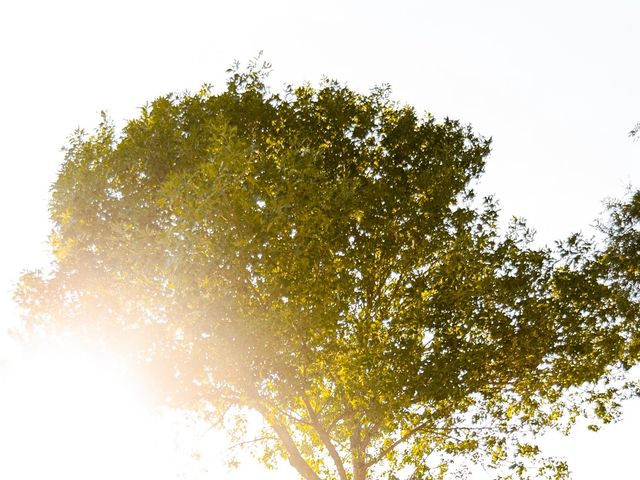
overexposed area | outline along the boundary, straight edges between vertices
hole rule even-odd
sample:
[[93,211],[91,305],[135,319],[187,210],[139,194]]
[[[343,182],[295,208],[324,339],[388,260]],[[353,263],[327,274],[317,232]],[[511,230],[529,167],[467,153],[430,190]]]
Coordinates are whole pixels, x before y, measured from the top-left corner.
[[[0,383],[0,477],[15,480],[54,478],[135,479],[218,478],[298,478],[286,463],[279,471],[266,472],[246,455],[240,467],[228,475],[224,460],[228,446],[220,434],[148,408],[141,380],[114,360],[82,350],[48,348],[26,353],[6,332],[17,324],[18,312],[10,297],[22,271],[48,267],[51,259],[47,245],[49,188],[62,162],[61,146],[78,126],[91,131],[105,109],[118,127],[137,115],[140,106],[160,95],[175,91],[197,91],[204,82],[223,87],[227,68],[236,60],[245,62],[260,53],[274,66],[270,82],[275,90],[286,84],[313,83],[328,75],[362,92],[381,84],[391,84],[394,99],[440,117],[458,118],[494,143],[478,192],[496,194],[504,219],[522,216],[537,233],[537,242],[550,245],[576,231],[590,235],[606,198],[622,197],[630,186],[640,187],[640,145],[628,133],[640,119],[640,65],[638,59],[640,3],[628,0],[523,2],[458,0],[448,1],[244,1],[56,1],[30,0],[0,4],[0,153],[3,169],[0,179]],[[636,441],[640,402],[626,404],[620,422],[595,433],[579,426],[570,437],[550,436],[545,442],[546,452],[566,456],[577,480],[637,478]]]

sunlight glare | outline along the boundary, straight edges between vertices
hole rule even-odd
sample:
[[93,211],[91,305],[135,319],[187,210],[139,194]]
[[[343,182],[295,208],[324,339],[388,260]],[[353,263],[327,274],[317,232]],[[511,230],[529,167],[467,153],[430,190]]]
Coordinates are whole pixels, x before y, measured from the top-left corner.
[[63,479],[68,480],[102,479],[139,480],[147,478],[160,479],[170,478],[171,444],[161,430],[161,425],[145,405],[143,393],[123,366],[110,359],[86,352],[52,350],[26,354],[0,371],[0,384],[3,388],[0,399],[0,478],[15,480]]

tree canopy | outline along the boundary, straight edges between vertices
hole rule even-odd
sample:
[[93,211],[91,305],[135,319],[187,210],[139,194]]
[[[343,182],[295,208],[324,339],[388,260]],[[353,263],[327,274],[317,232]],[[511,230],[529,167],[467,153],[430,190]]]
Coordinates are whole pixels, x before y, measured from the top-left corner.
[[490,467],[506,478],[563,478],[569,471],[561,460],[542,458],[534,437],[548,428],[566,430],[581,415],[593,419],[593,428],[614,418],[621,399],[637,392],[625,373],[639,361],[640,193],[610,204],[610,219],[600,223],[599,242],[576,234],[552,247],[535,247],[532,232],[519,219],[501,229],[495,200],[475,198],[472,186],[482,173],[491,143],[454,119],[439,120],[391,100],[387,87],[360,94],[337,82],[326,80],[316,88],[304,85],[273,92],[266,84],[266,68],[232,69],[225,89],[217,93],[207,86],[196,94],[171,94],[152,101],[118,133],[106,117],[92,136],[80,131],[71,138],[51,198],[53,269],[24,275],[16,297],[24,309],[25,325],[36,334],[51,331],[93,336],[131,353],[154,373],[159,398],[171,405],[197,411],[214,421],[228,413],[259,412],[269,431],[256,443],[266,464],[284,456],[304,479],[449,478],[464,458]]

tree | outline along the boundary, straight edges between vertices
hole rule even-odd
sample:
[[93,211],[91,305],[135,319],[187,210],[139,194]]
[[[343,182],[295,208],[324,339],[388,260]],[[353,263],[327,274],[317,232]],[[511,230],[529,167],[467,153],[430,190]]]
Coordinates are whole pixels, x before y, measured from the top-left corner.
[[231,412],[259,411],[270,431],[257,441],[266,464],[283,455],[304,479],[443,478],[453,473],[461,457],[496,468],[512,478],[563,478],[569,471],[562,461],[542,458],[534,442],[536,434],[550,428],[567,430],[580,415],[594,419],[593,428],[614,418],[621,399],[637,392],[625,374],[640,358],[639,286],[640,192],[610,206],[611,219],[600,225],[602,242],[575,235],[551,248],[536,248],[525,224],[515,219],[501,234],[495,201],[475,198],[471,184],[481,175],[491,142],[454,120],[439,121],[391,101],[386,87],[361,95],[336,82],[324,81],[318,89],[300,85],[275,94],[266,85],[266,68],[254,64],[246,70],[233,68],[224,91],[163,96],[150,103],[118,133],[105,117],[93,136],[80,131],[71,138],[51,199],[55,264],[50,272],[25,274],[16,295],[25,312],[25,327],[37,334],[54,331],[88,335],[132,353],[153,372],[160,398],[169,404],[198,411],[213,421]]

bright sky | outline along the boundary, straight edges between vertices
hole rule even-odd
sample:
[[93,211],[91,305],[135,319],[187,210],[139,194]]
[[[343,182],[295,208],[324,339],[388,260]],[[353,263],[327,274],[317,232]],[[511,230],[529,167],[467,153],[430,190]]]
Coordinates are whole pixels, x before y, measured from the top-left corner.
[[[524,216],[539,233],[540,242],[549,242],[578,230],[586,231],[601,211],[603,198],[623,195],[627,185],[640,186],[640,142],[634,143],[626,134],[640,118],[640,29],[640,3],[632,0],[588,1],[545,0],[533,2],[454,0],[446,1],[258,1],[159,1],[25,1],[0,3],[0,153],[4,172],[0,177],[0,214],[2,229],[0,256],[0,330],[12,322],[15,314],[9,296],[20,271],[47,265],[48,191],[61,161],[60,147],[76,126],[92,127],[97,123],[99,110],[106,109],[118,124],[136,115],[136,109],[156,96],[175,90],[195,90],[204,82],[223,85],[226,69],[234,59],[247,60],[261,50],[274,66],[273,83],[316,81],[324,75],[336,78],[361,91],[382,83],[392,84],[395,98],[441,117],[450,116],[471,123],[478,132],[494,138],[494,146],[480,190],[497,194],[505,216]],[[568,455],[576,480],[637,478],[636,452],[632,451],[640,419],[640,401],[626,407],[624,421],[597,434],[579,431],[568,440],[548,442],[555,453]],[[0,335],[0,358],[15,358],[11,342]]]

